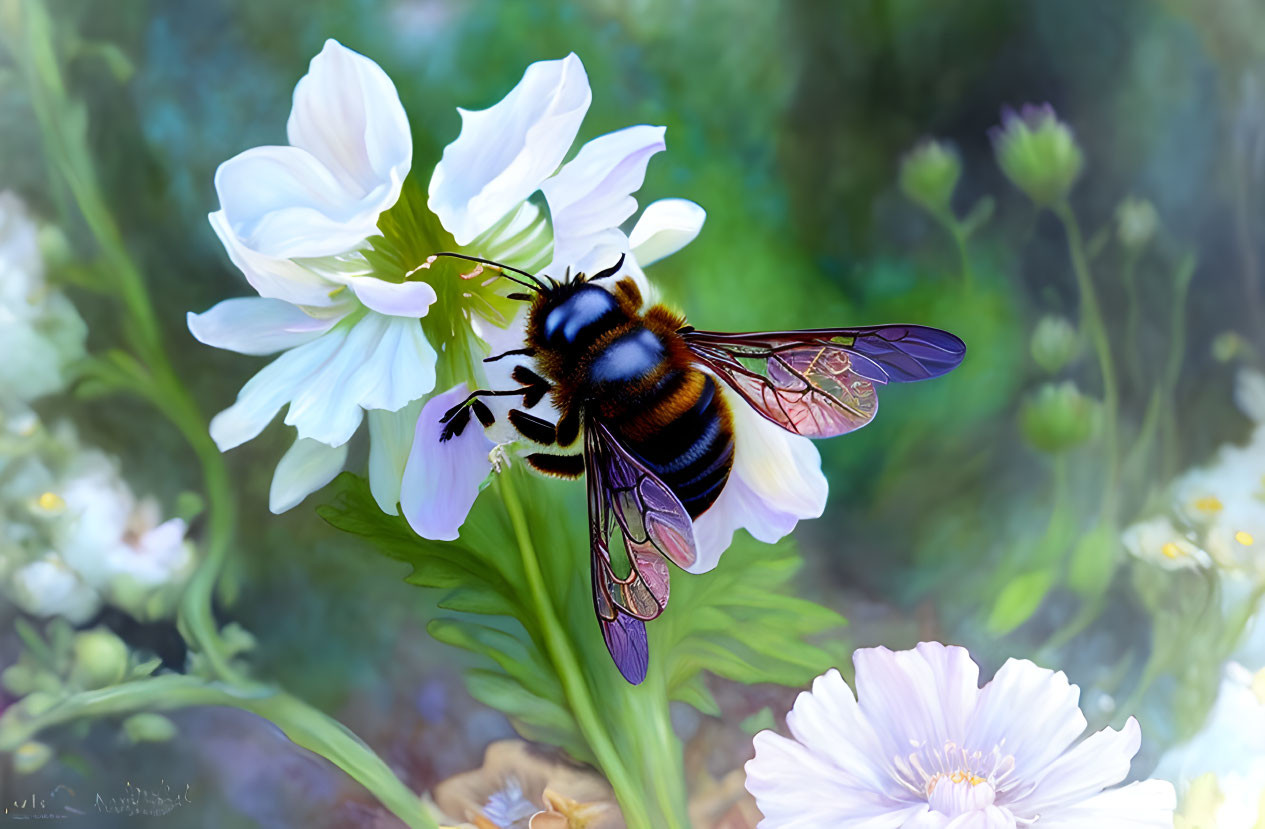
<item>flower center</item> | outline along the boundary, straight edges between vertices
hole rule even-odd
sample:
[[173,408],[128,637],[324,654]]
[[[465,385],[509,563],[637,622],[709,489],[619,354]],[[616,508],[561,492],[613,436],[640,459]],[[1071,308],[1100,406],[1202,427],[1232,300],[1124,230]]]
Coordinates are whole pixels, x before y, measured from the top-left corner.
[[1224,507],[1223,503],[1215,496],[1211,495],[1206,495],[1196,499],[1193,504],[1196,510],[1202,513],[1211,514],[1215,514],[1221,512]]
[[933,810],[949,817],[954,817],[986,808],[993,805],[996,795],[994,787],[983,778],[969,772],[959,771],[948,775],[937,774],[928,782],[927,793],[928,804]]

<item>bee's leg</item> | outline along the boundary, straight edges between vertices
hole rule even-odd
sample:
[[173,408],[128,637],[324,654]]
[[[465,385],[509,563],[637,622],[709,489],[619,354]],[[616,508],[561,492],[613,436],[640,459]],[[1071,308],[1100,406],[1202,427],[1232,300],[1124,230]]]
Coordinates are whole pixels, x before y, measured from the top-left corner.
[[511,409],[508,415],[510,422],[519,433],[530,440],[543,445],[553,445],[557,440],[557,425],[517,409]]
[[536,353],[535,349],[530,347],[515,349],[504,352],[498,355],[488,357],[483,360],[484,363],[493,362],[511,356],[522,356],[533,357]]
[[536,470],[547,475],[564,478],[580,478],[584,473],[584,463],[583,456],[579,454],[561,455],[546,453],[535,453],[525,456],[525,460]]
[[518,365],[513,370],[511,374],[512,379],[524,386],[523,399],[524,407],[531,410],[551,388],[549,382],[524,365]]
[[557,443],[562,446],[570,446],[578,439],[580,430],[580,413],[578,407],[572,407],[560,420],[557,425]]

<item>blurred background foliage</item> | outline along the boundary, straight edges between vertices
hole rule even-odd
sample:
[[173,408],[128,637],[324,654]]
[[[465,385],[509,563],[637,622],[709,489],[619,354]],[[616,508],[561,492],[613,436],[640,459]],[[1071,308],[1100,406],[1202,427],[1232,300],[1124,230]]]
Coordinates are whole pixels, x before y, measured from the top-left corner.
[[[1136,692],[1150,755],[1198,726],[1214,695],[1225,648],[1167,647],[1168,684],[1146,674],[1164,633],[1125,562],[1118,532],[1153,507],[1168,479],[1248,433],[1249,421],[1233,407],[1233,359],[1254,360],[1262,338],[1262,187],[1265,157],[1265,7],[1254,0],[979,0],[950,4],[911,0],[757,2],[636,0],[531,3],[449,0],[122,2],[63,0],[50,4],[71,61],[68,83],[83,100],[102,188],[132,254],[141,261],[175,366],[207,413],[225,406],[257,365],[193,341],[183,315],[248,291],[208,226],[214,167],[245,147],[281,142],[292,86],[328,36],[374,58],[396,82],[413,128],[417,169],[427,168],[460,127],[455,105],[479,109],[497,100],[531,61],[578,52],[596,91],[581,141],[628,123],[667,124],[669,152],[652,163],[644,192],[688,196],[709,211],[699,240],[651,272],[666,297],[702,328],[747,330],[908,321],[950,328],[969,343],[965,367],[940,383],[886,389],[881,417],[856,435],[819,444],[832,490],[825,517],[801,525],[795,537],[808,571],[796,577],[797,592],[849,617],[846,645],[906,646],[924,637],[967,644],[991,669],[1009,655],[1035,657],[1109,700]],[[353,727],[417,790],[476,764],[486,742],[513,733],[505,719],[467,696],[458,672],[477,661],[426,636],[436,598],[403,582],[408,573],[302,508],[276,517],[265,506],[273,461],[289,443],[288,429],[275,422],[263,437],[227,455],[245,529],[230,560],[225,614],[258,636],[253,665]],[[1147,433],[1147,415],[1171,365],[1173,406],[1148,458],[1125,470],[1113,532],[1101,531],[1101,427],[1062,453],[1037,451],[1025,406],[1060,405],[1029,345],[1042,316],[1080,317],[1080,294],[1063,225],[1005,180],[989,138],[1002,107],[1048,102],[1073,131],[1086,163],[1071,196],[1120,376],[1119,432],[1125,448]],[[341,825],[373,804],[337,775],[228,712],[181,713],[178,739],[119,760],[196,778],[212,825]],[[111,397],[86,409],[64,404],[87,441],[123,458],[137,491],[172,494],[198,486],[188,451],[144,404]],[[0,187],[18,191],[36,213],[60,223],[72,244],[82,234],[64,192],[49,187],[39,131],[19,78],[0,71]],[[716,777],[740,765],[750,747],[738,723],[787,708],[793,691],[710,681],[720,719],[677,710],[681,737],[707,736],[705,763]],[[901,194],[901,160],[927,135],[947,142],[962,163],[953,210],[982,220],[960,251],[942,223]],[[1152,242],[1134,253],[1118,237],[1117,208],[1127,195],[1150,202],[1159,220]],[[76,302],[89,327],[89,351],[118,344],[115,316],[94,302]],[[1093,352],[1087,342],[1061,375],[1094,400],[1103,397]],[[112,737],[66,736],[84,768],[107,762]],[[1184,266],[1191,277],[1188,298],[1173,291]],[[780,552],[743,542],[743,557]]]

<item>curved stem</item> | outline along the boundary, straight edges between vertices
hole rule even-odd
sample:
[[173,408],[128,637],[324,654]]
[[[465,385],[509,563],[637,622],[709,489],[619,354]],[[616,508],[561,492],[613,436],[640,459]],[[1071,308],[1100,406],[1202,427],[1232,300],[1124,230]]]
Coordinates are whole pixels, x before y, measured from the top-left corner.
[[597,711],[593,697],[572,644],[554,609],[530,535],[523,508],[512,481],[512,474],[498,475],[498,484],[519,549],[531,598],[544,634],[545,645],[563,688],[567,702],[584,736],[615,793],[628,826],[637,829],[653,826],[642,802],[642,793],[625,766]]
[[46,728],[89,717],[117,716],[144,710],[170,710],[196,706],[227,706],[251,712],[277,725],[292,742],[329,760],[372,793],[380,802],[411,829],[436,829],[437,825],[424,804],[365,743],[337,721],[299,699],[270,687],[256,684],[238,685],[209,681],[190,675],[167,674],[73,695],[44,712],[26,720],[6,724],[0,750],[11,751]]
[[1120,461],[1117,442],[1119,391],[1110,342],[1102,316],[1086,257],[1082,236],[1075,215],[1067,202],[1063,201],[1052,208],[1064,226],[1081,300],[1082,324],[1087,329],[1096,353],[1103,387],[1104,421],[1104,453],[1106,457],[1106,471],[1101,514],[1103,523],[1113,527],[1117,524],[1120,471]]

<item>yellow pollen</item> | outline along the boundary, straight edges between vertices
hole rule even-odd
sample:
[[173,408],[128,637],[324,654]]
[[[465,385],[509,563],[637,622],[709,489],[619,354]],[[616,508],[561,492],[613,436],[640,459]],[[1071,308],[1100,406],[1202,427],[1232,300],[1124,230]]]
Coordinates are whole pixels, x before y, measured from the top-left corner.
[[1237,531],[1234,536],[1235,540],[1244,546],[1250,546],[1254,543],[1254,539],[1252,535],[1245,531]]
[[1224,508],[1222,502],[1215,496],[1210,495],[1198,498],[1194,502],[1194,506],[1197,510],[1207,513],[1215,513],[1219,512]]
[[1162,546],[1161,553],[1169,559],[1175,559],[1184,553],[1177,544],[1173,542],[1168,542]]
[[49,491],[41,494],[36,501],[38,507],[42,510],[50,512],[56,511],[65,507],[65,503],[63,498],[54,492]]
[[[985,778],[963,771],[956,771],[947,777],[953,783],[958,784],[966,782],[973,786],[977,786],[985,782]],[[937,777],[943,779],[943,775],[937,775]],[[934,789],[934,780],[932,787]]]

